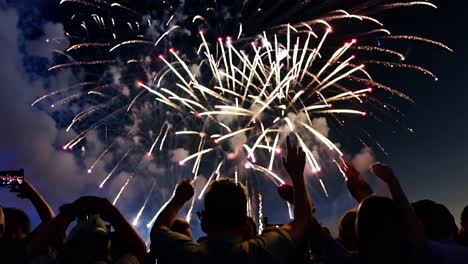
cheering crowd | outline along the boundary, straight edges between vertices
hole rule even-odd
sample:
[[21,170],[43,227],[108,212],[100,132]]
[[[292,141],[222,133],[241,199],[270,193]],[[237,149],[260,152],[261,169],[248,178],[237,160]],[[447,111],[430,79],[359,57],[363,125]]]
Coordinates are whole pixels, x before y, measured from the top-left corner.
[[283,185],[278,188],[279,195],[294,206],[294,220],[282,226],[265,228],[259,236],[256,224],[247,214],[247,198],[245,186],[230,179],[221,179],[212,182],[204,198],[204,210],[200,213],[201,227],[206,236],[194,241],[190,226],[185,220],[177,219],[178,213],[194,195],[193,183],[188,180],[179,183],[174,194],[160,211],[151,231],[149,249],[136,230],[107,199],[96,197],[82,197],[70,204],[63,205],[56,215],[41,195],[28,182],[24,182],[15,189],[19,197],[30,199],[41,219],[41,224],[31,232],[30,219],[23,211],[13,208],[0,208],[0,263],[68,263],[72,264],[105,263],[243,263],[330,263],[383,264],[415,263],[468,263],[468,206],[463,212],[458,227],[453,216],[445,206],[430,200],[423,200],[410,204],[400,184],[398,178],[390,167],[380,163],[371,165],[370,170],[388,186],[392,198],[376,196],[370,186],[351,164],[342,165],[342,169],[347,177],[346,183],[349,191],[359,204],[357,208],[344,213],[339,222],[337,237],[333,237],[319,222],[314,215],[315,209],[305,184],[303,173],[306,162],[305,155],[300,148],[291,145],[287,140],[287,157],[283,158],[283,164],[293,185]]

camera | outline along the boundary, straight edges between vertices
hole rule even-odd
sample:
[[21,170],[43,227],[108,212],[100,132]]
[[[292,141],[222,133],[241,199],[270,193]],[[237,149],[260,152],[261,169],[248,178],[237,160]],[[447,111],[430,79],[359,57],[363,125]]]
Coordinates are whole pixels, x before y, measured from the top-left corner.
[[24,178],[24,169],[19,169],[21,170],[12,170],[0,171],[0,186],[8,186],[20,184],[23,182]]

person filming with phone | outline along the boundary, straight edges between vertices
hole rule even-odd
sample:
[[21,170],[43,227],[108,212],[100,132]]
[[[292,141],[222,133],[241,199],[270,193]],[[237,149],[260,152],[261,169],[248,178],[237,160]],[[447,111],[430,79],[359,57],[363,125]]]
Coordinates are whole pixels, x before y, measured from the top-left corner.
[[[1,211],[0,216],[0,256],[2,256],[2,263],[27,263],[27,246],[34,231],[31,233],[31,224],[29,216],[22,210],[15,208],[11,208],[4,204],[0,204]],[[9,188],[11,193],[15,193],[18,198],[22,199],[26,199],[30,201],[36,210],[41,220],[41,225],[50,221],[55,217],[54,212],[47,202],[37,190],[28,182],[24,178],[24,170],[16,171],[0,171],[0,177],[1,179],[0,186],[4,188]]]

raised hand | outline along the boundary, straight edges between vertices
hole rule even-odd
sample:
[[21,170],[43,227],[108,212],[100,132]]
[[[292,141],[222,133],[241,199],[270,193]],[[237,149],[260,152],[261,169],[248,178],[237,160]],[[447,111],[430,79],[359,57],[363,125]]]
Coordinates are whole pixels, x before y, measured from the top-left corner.
[[186,202],[190,200],[194,195],[195,191],[191,180],[185,180],[178,184],[172,197],[165,205],[160,211],[160,212],[156,219],[151,232],[152,236],[161,229],[170,229],[172,226],[178,214]]
[[289,136],[286,139],[287,155],[286,159],[283,155],[282,162],[283,160],[283,165],[286,170],[292,179],[299,177],[303,177],[304,167],[305,169],[306,159],[305,154],[301,148],[294,145],[291,145]]
[[398,181],[393,172],[392,168],[387,165],[380,163],[375,163],[370,166],[370,170],[378,177],[383,181],[388,184],[392,184],[397,182]]
[[280,195],[289,201],[292,192],[294,208],[294,221],[282,227],[289,232],[293,240],[297,242],[302,241],[306,236],[306,234],[310,227],[309,225],[312,221],[312,208],[308,192],[306,187],[303,173],[306,162],[306,158],[305,154],[301,148],[297,148],[295,145],[291,145],[289,137],[286,138],[287,154],[287,158],[283,157],[283,165],[292,180],[293,187],[283,186],[278,189]]
[[186,180],[179,183],[179,184],[176,188],[174,196],[174,199],[181,202],[185,203],[186,202],[192,198],[194,194],[194,188],[191,180]]
[[47,202],[35,188],[27,181],[23,180],[24,181],[20,184],[13,185],[10,192],[17,193],[17,197],[30,200],[34,206],[42,221],[46,221],[50,220],[55,216],[54,212]]
[[99,214],[104,220],[108,221],[112,219],[115,215],[118,210],[113,206],[111,202],[104,198],[92,196],[84,196],[72,203],[73,208],[75,212],[76,212],[78,216],[82,215]]
[[340,165],[341,169],[342,169],[346,176],[347,180],[355,181],[356,180],[362,179],[362,177],[359,171],[355,168],[353,164],[349,162],[347,162],[343,165]]
[[37,192],[31,184],[25,180],[22,180],[24,181],[20,184],[18,184],[12,185],[10,192],[18,193],[17,196],[18,197],[22,199],[32,199],[35,194],[36,196]]
[[346,184],[348,189],[351,194],[356,200],[356,201],[360,202],[369,196],[373,194],[372,188],[370,186],[364,179],[360,173],[351,163],[347,162],[346,164],[341,166],[342,169],[345,174],[346,178]]
[[137,232],[114,205],[108,200],[104,198],[92,196],[86,196],[80,198],[71,204],[77,212],[88,214],[98,214],[105,221],[111,224],[115,230],[115,234],[117,235],[120,242],[124,243],[124,247],[139,260],[139,263],[143,263],[144,257],[146,254],[146,246],[144,241]]

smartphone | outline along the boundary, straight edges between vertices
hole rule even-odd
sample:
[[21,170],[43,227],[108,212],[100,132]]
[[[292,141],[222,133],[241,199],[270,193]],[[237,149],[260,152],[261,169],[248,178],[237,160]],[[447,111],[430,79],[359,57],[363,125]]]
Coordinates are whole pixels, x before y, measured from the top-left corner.
[[20,184],[22,184],[22,183],[24,179],[24,169],[19,169],[21,170],[16,170],[0,171],[0,186],[12,186]]

